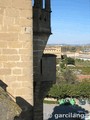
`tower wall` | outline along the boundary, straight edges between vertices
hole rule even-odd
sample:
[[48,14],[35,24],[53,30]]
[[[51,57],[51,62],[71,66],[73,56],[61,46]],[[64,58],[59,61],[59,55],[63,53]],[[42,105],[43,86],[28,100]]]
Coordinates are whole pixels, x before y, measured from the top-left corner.
[[[52,74],[52,72],[48,73],[48,64],[51,64],[55,66],[55,58],[54,60],[53,58],[53,63],[47,60],[49,58],[42,59],[45,46],[51,33],[51,29],[50,16],[51,13],[50,8],[50,0],[45,0],[45,8],[43,8],[43,0],[34,0],[34,5],[32,10],[32,0],[0,0],[0,80],[8,87],[4,89],[7,90],[9,95],[13,98],[22,109],[22,112],[20,116],[21,120],[43,120],[43,98],[45,97],[46,93],[52,84],[53,83],[52,79],[48,76],[47,81],[45,75],[44,77],[42,73],[43,68],[42,67],[42,63],[47,64],[47,68],[45,65],[45,70],[46,70],[48,74]],[[51,58],[48,60],[51,60],[52,62]],[[0,81],[0,85],[2,85],[1,83]],[[41,61],[44,60],[44,62]],[[34,107],[34,109],[31,108]]]
[[[34,65],[34,120],[43,120],[43,100],[46,95],[48,91],[52,85],[55,80],[55,76],[52,78],[49,77],[56,74],[54,73],[56,72],[54,68],[55,68],[55,64],[56,60],[55,62],[55,56],[51,57],[53,56],[43,56],[43,52],[44,50],[50,35],[51,35],[51,13],[50,4],[50,0],[45,0],[45,2],[42,0],[34,0],[33,13],[33,51],[34,57],[33,55]],[[52,70],[52,71],[47,68],[51,66],[54,66],[54,67],[52,67]],[[43,2],[46,5],[42,5]],[[52,72],[53,70],[54,70],[54,72]],[[50,66],[48,65],[51,64]],[[44,6],[46,7],[43,7]],[[54,78],[54,81],[53,80]]]
[[17,97],[16,101],[17,101],[19,104],[21,100],[25,101],[32,106],[33,106],[33,44],[32,39],[33,41],[33,37],[32,26],[33,28],[32,21],[32,0],[0,0],[0,80],[7,84],[7,90],[14,98]]

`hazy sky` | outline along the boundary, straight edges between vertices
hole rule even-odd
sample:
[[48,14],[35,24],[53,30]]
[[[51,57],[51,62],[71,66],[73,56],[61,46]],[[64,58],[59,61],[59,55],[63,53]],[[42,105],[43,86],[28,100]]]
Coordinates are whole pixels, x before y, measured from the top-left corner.
[[49,44],[52,43],[60,44],[64,43],[73,44],[79,44],[90,43],[90,0],[51,0],[52,5],[51,9],[52,7],[52,23],[51,21],[52,25],[52,33],[53,33],[50,37],[48,42]]

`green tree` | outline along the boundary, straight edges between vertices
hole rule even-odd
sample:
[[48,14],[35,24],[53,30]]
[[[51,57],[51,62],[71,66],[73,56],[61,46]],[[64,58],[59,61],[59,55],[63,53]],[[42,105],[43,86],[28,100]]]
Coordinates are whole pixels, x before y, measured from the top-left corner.
[[73,58],[69,57],[68,56],[65,60],[67,65],[70,64],[75,65],[75,60]]
[[90,100],[90,81],[88,81],[84,80],[86,81],[75,83],[77,84],[70,84],[64,83],[52,85],[54,86],[50,89],[49,94],[50,96],[60,98],[64,98],[68,96],[71,97],[81,98],[81,97],[85,98],[89,98]]
[[76,75],[69,69],[67,67],[63,73],[64,80],[68,83],[72,83],[71,84],[76,82],[77,78]]

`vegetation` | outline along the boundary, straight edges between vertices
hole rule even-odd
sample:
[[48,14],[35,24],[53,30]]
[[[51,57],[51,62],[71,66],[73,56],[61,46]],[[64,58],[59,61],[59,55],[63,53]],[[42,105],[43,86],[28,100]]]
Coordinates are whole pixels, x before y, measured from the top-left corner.
[[70,65],[75,65],[75,60],[73,58],[69,57],[68,57],[65,55],[64,54],[61,58],[62,63],[67,64],[65,65],[72,64]]
[[49,104],[58,104],[58,101],[51,101],[45,100],[42,102]]
[[71,64],[71,65],[75,65],[75,60],[73,58],[69,57],[68,57],[64,60],[66,60],[66,65]]
[[65,56],[63,56],[61,60],[59,60],[61,59],[57,60],[57,67],[56,71],[57,69],[56,73],[57,79],[56,78],[57,83],[64,82],[70,83],[74,83],[77,79],[76,75],[72,72],[73,71],[69,69],[67,65],[74,65],[75,64],[75,60],[72,58],[68,57],[68,58]]
[[79,97],[88,98],[90,99],[90,79],[86,80],[84,80],[81,82],[79,82],[77,78],[77,74],[80,74],[78,75],[82,74],[86,75],[90,74],[90,61],[79,60],[79,59],[74,60],[74,59],[69,57],[69,58],[65,55],[60,58],[62,59],[57,59],[57,72],[56,70],[57,78],[55,86],[54,84],[53,86],[50,90],[48,94],[50,96],[58,98],[72,97],[81,98]]
[[79,70],[81,71],[81,74],[86,75],[90,75],[90,61],[86,60],[86,61],[78,59],[76,59],[75,62],[75,68],[72,69]]
[[90,75],[90,67],[76,67],[72,69],[75,71],[80,71],[80,74],[86,75]]
[[84,52],[88,50],[89,48],[90,50],[90,45],[82,46],[72,46],[68,45],[66,46],[62,46],[62,52],[66,52],[67,51],[71,52],[82,51]]
[[90,98],[90,82],[85,80],[85,81],[74,84],[66,84],[68,83],[57,84],[53,85],[53,86],[50,90],[48,94],[49,95],[53,97],[61,98],[70,97],[74,97],[78,98],[82,97],[86,98]]
[[85,61],[80,59],[76,59],[75,61],[75,65],[78,67],[90,67],[90,61],[88,60]]

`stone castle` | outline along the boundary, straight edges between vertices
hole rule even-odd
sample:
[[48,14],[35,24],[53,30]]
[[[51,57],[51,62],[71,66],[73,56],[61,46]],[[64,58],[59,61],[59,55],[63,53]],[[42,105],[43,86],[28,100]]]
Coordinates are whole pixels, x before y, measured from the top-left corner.
[[[21,116],[22,120],[43,120],[43,100],[52,84],[55,82],[56,74],[56,56],[54,55],[47,54],[43,54],[44,49],[48,39],[51,33],[51,25],[50,21],[51,15],[50,0],[46,0],[43,4],[43,0],[34,0],[34,4],[32,7],[32,0],[0,0],[0,79],[5,85],[0,84],[3,88],[5,88],[8,93],[16,102],[21,108],[22,110]],[[43,6],[45,3],[44,7]]]
[[62,53],[61,50],[61,46],[59,45],[48,45],[50,44],[46,45],[45,50],[44,48],[44,53],[47,54],[54,54],[58,57],[56,58],[61,58]]

